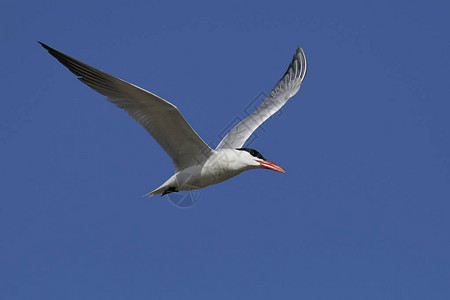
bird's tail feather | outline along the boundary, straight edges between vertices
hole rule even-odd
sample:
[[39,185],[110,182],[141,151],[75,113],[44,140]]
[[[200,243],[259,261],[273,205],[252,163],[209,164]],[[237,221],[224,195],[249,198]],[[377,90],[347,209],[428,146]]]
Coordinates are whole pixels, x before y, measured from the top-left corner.
[[145,197],[150,197],[158,195],[163,193],[164,189],[163,187],[158,187],[158,188],[142,196]]

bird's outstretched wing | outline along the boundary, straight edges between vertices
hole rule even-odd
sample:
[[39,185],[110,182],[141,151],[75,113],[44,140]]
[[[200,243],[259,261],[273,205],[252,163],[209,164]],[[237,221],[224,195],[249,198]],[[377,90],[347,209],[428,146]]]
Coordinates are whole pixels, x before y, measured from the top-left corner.
[[187,122],[176,107],[167,101],[139,87],[124,81],[99,70],[39,42],[49,53],[57,59],[73,73],[78,77],[78,79],[96,91],[106,96],[109,101],[128,112],[131,117],[141,124],[160,145],[172,159],[176,170],[181,170],[189,166],[197,164],[204,161],[213,151],[198,135]]
[[289,99],[297,93],[306,74],[307,66],[306,57],[302,48],[298,47],[290,65],[284,75],[257,109],[249,116],[234,127],[222,140],[215,150],[233,148],[241,148],[247,140],[258,127],[281,108]]

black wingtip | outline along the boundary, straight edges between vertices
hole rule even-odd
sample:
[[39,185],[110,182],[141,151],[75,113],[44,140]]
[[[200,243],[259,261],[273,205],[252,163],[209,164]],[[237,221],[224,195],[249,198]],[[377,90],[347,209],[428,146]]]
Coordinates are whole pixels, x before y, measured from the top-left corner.
[[45,44],[39,41],[37,42],[44,48],[49,51],[53,49],[52,48]]

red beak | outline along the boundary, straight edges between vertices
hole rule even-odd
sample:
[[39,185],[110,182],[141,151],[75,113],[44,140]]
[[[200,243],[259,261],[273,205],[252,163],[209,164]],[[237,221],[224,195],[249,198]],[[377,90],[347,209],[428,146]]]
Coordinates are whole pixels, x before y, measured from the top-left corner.
[[273,170],[279,172],[285,173],[286,171],[280,166],[272,162],[265,160],[267,161],[260,160],[256,160],[262,167]]

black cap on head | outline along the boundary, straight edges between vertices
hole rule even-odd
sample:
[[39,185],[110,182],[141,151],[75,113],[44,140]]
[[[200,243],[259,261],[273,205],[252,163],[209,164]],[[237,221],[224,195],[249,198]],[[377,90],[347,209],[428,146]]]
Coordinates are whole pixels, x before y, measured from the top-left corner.
[[255,157],[263,160],[268,160],[266,159],[257,151],[253,149],[249,148],[236,148],[236,150],[240,150],[249,152],[251,155]]

